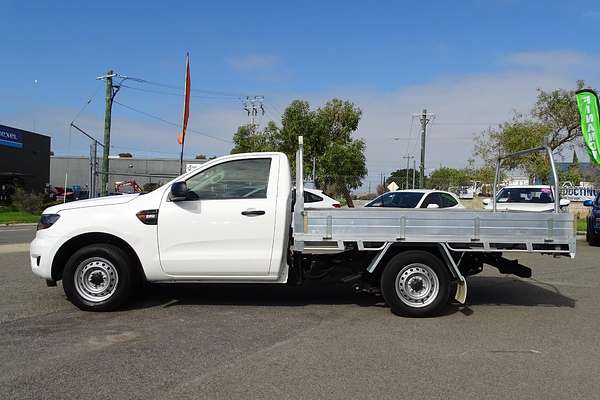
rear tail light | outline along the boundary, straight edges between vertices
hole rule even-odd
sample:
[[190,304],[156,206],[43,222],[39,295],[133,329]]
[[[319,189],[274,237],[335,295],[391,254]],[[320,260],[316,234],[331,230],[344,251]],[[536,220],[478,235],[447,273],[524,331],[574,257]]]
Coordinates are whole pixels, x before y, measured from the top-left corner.
[[341,208],[341,204],[337,203],[334,203],[333,206],[335,208]]

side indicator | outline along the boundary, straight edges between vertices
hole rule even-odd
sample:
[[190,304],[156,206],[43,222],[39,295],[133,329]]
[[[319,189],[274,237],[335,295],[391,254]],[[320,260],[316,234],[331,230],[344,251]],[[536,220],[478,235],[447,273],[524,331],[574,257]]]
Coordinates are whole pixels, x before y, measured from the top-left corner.
[[136,213],[137,218],[143,223],[147,225],[157,225],[158,217],[158,211],[157,209],[154,209],[150,210],[143,210]]

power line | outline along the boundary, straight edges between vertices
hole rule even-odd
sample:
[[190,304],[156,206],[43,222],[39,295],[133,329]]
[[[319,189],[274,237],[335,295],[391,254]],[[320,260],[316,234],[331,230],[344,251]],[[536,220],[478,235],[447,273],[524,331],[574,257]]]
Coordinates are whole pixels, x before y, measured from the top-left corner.
[[[148,89],[132,86],[121,84],[121,87],[124,88],[131,89],[137,91],[156,94],[174,96],[179,97],[183,97],[184,95],[183,93],[179,93],[171,92],[156,90]],[[209,99],[221,100],[232,101],[236,101],[242,98],[237,97],[215,96],[195,95],[190,96],[194,98]]]
[[[269,107],[267,107],[267,104],[263,104],[266,112],[269,117],[274,121],[275,121],[282,117],[278,117],[270,112],[269,109]],[[274,112],[277,114],[277,112],[276,112],[273,107]],[[270,107],[272,107],[271,105]]]
[[101,87],[101,85],[97,85],[96,89],[94,91],[85,104],[84,104],[73,118],[71,122],[71,124],[75,122],[75,121],[82,113],[92,101],[93,99],[96,95]]
[[483,122],[432,122],[431,125],[446,125],[467,126],[485,126],[496,125],[500,125],[503,123],[495,122],[489,122],[491,123]]
[[[429,135],[426,137],[440,141],[441,140],[458,140],[456,139],[465,140],[471,140],[475,138],[475,136],[441,136]],[[401,140],[412,141],[413,139],[414,138],[406,137],[393,137],[390,139],[397,140]]]
[[[157,120],[172,126],[181,128],[183,125],[176,123],[167,120],[163,118],[135,108],[124,104],[114,100],[114,103],[119,105],[125,108],[138,113]],[[231,143],[231,141],[218,137],[214,136],[195,130],[188,128],[187,131],[194,133],[220,141],[227,143]]]
[[[181,90],[185,89],[181,86],[174,85],[157,82],[135,77],[120,75],[117,76],[124,78],[124,80],[129,80],[150,85],[167,88]],[[220,91],[201,89],[191,89],[191,92],[203,93],[217,95],[239,98],[250,96],[250,94],[244,93],[237,93]]]

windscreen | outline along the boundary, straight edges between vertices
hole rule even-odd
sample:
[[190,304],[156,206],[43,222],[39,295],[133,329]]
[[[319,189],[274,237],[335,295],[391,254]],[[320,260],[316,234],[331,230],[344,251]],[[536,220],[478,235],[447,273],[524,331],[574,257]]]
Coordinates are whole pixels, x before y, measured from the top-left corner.
[[497,198],[497,203],[523,203],[540,204],[553,203],[554,200],[551,188],[503,188],[500,192]]
[[415,208],[421,199],[424,193],[414,192],[392,192],[390,193],[386,193],[382,195],[366,205],[366,207],[384,207],[407,208]]

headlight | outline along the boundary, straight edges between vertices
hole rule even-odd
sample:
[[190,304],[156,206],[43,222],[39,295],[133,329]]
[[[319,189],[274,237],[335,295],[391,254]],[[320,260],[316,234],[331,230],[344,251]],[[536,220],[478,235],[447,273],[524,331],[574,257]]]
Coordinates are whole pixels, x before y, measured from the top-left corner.
[[37,226],[37,231],[41,230],[46,229],[50,227],[60,218],[60,214],[42,214]]

